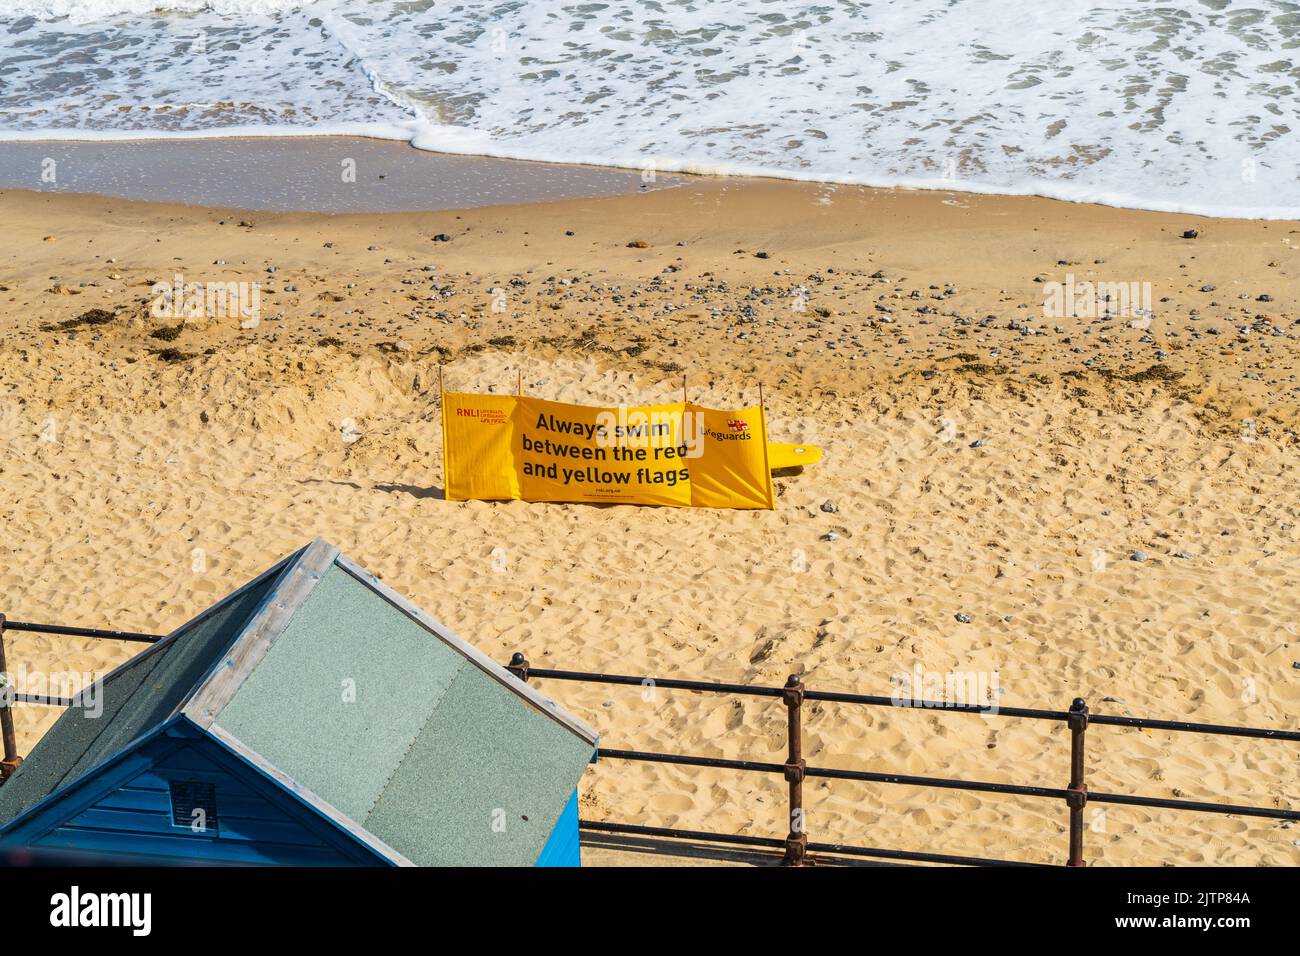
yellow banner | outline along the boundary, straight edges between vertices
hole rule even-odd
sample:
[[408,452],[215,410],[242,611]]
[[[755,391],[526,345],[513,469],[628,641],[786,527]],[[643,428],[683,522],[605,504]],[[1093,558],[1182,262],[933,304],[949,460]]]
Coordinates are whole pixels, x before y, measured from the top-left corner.
[[688,507],[771,509],[774,505],[762,406],[733,411],[713,410],[687,403],[611,408],[566,404],[525,397],[453,393],[442,393],[446,496],[449,500],[520,499],[531,501],[628,503]]

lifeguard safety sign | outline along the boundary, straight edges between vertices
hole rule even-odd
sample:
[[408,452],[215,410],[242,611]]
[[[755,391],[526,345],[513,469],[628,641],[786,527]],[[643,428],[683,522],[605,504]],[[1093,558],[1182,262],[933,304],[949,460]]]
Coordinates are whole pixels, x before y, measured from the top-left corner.
[[768,462],[764,409],[762,405],[734,411],[709,409],[683,402],[651,406],[607,408],[559,403],[527,397],[458,393],[442,393],[446,497],[450,500],[519,499],[530,501],[628,503],[688,507],[773,509],[773,491]]

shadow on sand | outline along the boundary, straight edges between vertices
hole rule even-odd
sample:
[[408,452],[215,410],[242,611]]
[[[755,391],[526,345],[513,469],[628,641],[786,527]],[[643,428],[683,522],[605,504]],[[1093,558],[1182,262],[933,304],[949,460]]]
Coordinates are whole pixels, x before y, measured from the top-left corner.
[[443,488],[436,486],[430,486],[426,487],[407,484],[391,483],[380,483],[372,485],[368,489],[363,485],[355,482],[332,479],[302,479],[299,484],[328,484],[337,485],[360,491],[371,490],[394,494],[407,494],[418,499],[426,499],[445,500],[445,492]]
[[[593,851],[597,857],[614,852],[640,855],[646,859],[635,861],[637,865],[674,865],[675,861],[686,859],[709,863],[721,863],[756,866],[780,866],[782,857],[780,852],[724,846],[689,840],[613,834],[584,831],[581,838],[583,851]],[[877,867],[903,865],[893,863],[816,854],[814,859],[817,866]]]

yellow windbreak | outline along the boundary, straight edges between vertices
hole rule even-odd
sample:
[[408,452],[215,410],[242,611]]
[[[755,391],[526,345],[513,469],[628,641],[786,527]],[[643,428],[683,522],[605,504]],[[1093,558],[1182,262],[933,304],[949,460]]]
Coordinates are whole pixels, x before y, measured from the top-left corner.
[[522,498],[531,501],[628,503],[687,507],[736,508],[773,508],[772,487],[766,457],[766,428],[761,406],[731,412],[682,403],[631,407],[601,407],[567,404],[526,397],[443,393],[445,491],[449,500]]

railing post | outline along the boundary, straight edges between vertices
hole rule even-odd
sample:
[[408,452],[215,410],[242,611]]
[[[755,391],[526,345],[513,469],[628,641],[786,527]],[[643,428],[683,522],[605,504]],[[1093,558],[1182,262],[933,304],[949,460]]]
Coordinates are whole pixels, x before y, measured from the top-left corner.
[[806,763],[802,755],[801,709],[804,698],[805,687],[798,675],[790,675],[783,690],[783,700],[787,708],[788,757],[784,767],[784,776],[788,783],[790,827],[785,843],[783,865],[800,866],[807,864],[807,838],[804,815],[802,785],[806,775]]
[[521,652],[514,652],[511,658],[505,669],[521,681],[527,684],[529,673],[529,663]]
[[1070,811],[1069,828],[1069,857],[1067,865],[1071,867],[1084,867],[1083,852],[1084,808],[1087,802],[1087,790],[1084,780],[1085,773],[1084,760],[1085,733],[1088,723],[1088,709],[1083,698],[1075,698],[1071,705],[1066,723],[1071,732],[1071,770],[1066,801]]
[[0,762],[0,783],[6,781],[16,770],[23,760],[17,753],[16,738],[13,720],[12,707],[16,692],[11,683],[8,672],[4,641],[6,618],[4,614],[0,613],[0,675],[3,675],[3,686],[0,686],[0,735],[3,739],[3,758]]

